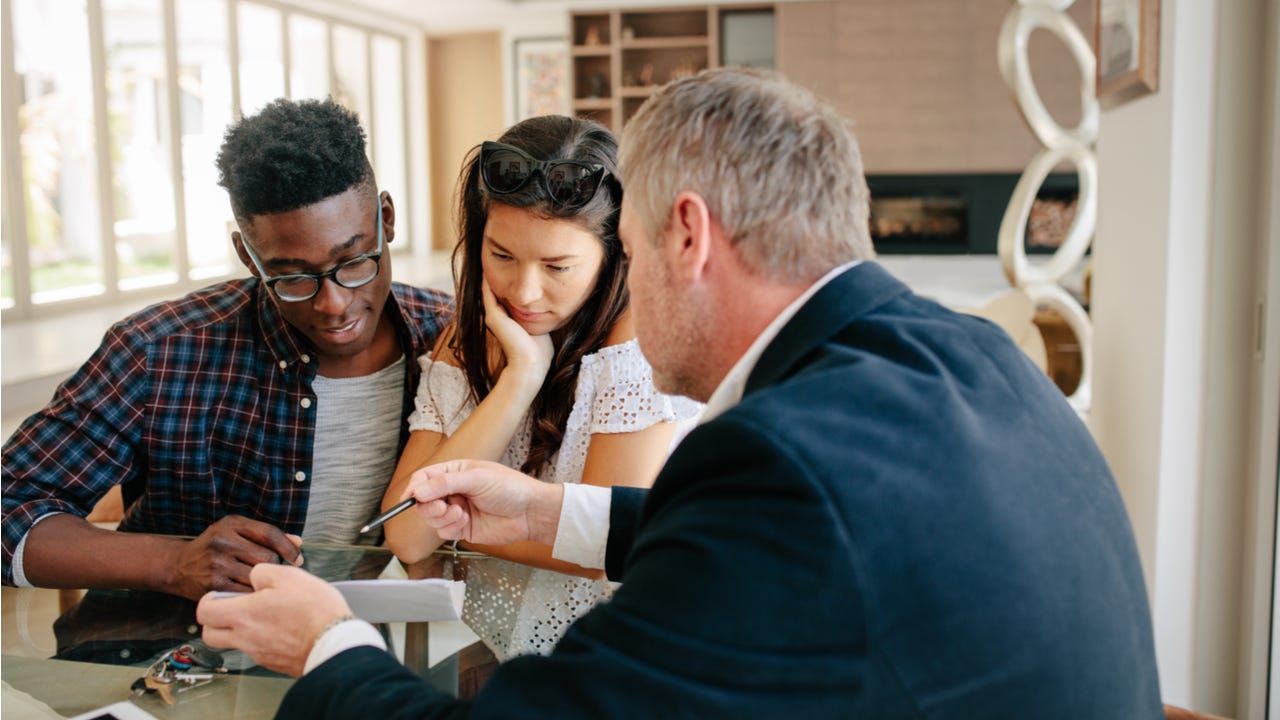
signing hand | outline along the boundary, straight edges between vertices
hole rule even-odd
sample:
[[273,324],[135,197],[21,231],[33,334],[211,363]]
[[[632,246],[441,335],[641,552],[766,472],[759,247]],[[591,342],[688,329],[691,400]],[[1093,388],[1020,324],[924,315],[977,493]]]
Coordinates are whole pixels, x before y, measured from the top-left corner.
[[525,374],[541,383],[548,371],[554,355],[554,347],[549,334],[532,336],[512,318],[505,308],[498,301],[486,281],[482,281],[482,293],[484,305],[486,326],[499,342],[503,350],[509,368]]
[[472,460],[456,460],[425,467],[413,473],[401,498],[416,497],[416,509],[444,540],[456,539],[487,545],[499,545],[528,540],[550,545],[554,543],[563,496],[563,486],[542,482],[495,462]]
[[283,562],[299,566],[303,560],[300,550],[301,538],[295,535],[288,535],[271,525],[239,516],[232,515],[221,518],[193,540],[180,546],[170,566],[174,571],[169,583],[169,592],[195,600],[211,590],[244,592],[250,590],[250,571],[258,564]]
[[351,613],[350,609],[340,592],[327,582],[301,569],[280,565],[258,564],[250,574],[253,592],[240,597],[204,597],[198,602],[196,618],[203,627],[203,640],[212,647],[241,649],[263,667],[295,677],[302,676],[306,660],[321,632],[333,621]]

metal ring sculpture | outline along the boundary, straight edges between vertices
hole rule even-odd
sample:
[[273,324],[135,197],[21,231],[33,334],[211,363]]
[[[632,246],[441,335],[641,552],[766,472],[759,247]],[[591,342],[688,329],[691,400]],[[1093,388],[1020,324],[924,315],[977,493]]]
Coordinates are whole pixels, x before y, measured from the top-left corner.
[[[1095,91],[1095,59],[1089,41],[1065,12],[1075,0],[1016,0],[1005,19],[998,40],[999,69],[1030,129],[1044,147],[1023,172],[1003,217],[998,236],[998,254],[1009,283],[1025,292],[1039,306],[1046,306],[1061,314],[1077,337],[1082,358],[1082,373],[1078,387],[1067,399],[1079,415],[1086,417],[1091,406],[1093,361],[1092,324],[1087,312],[1060,284],[1063,277],[1079,264],[1089,247],[1096,229],[1097,209],[1097,163],[1093,148],[1098,132],[1099,107]],[[1028,39],[1036,28],[1047,30],[1065,44],[1076,62],[1081,79],[1081,120],[1075,128],[1066,129],[1057,123],[1045,107],[1035,87],[1028,63]],[[1067,159],[1074,164],[1080,184],[1076,212],[1065,239],[1047,262],[1032,264],[1025,251],[1027,221],[1040,186],[1054,166]]]

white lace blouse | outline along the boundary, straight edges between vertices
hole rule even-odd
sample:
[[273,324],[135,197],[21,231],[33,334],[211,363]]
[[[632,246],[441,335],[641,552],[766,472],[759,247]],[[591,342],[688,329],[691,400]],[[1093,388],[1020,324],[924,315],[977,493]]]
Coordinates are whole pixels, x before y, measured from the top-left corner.
[[[602,580],[589,580],[497,559],[468,564],[463,619],[499,659],[525,654],[548,654],[573,621],[611,594],[615,584]],[[660,394],[653,385],[652,371],[634,339],[584,356],[562,445],[539,478],[552,483],[580,483],[592,434],[637,432],[660,422],[678,422],[674,445],[693,425],[703,405],[684,397]],[[426,430],[451,435],[476,408],[468,396],[466,378],[461,369],[423,356],[418,359],[423,372],[409,424],[410,430]],[[531,419],[527,414],[500,460],[505,466],[519,468],[528,455],[531,435]]]

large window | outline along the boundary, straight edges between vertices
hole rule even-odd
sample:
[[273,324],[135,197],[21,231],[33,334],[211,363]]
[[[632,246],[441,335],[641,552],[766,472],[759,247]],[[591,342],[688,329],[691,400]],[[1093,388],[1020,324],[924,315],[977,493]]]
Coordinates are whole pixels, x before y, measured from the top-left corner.
[[235,229],[225,192],[218,185],[214,161],[225,129],[239,113],[253,113],[276,97],[333,98],[360,114],[380,185],[402,200],[409,194],[406,38],[404,34],[314,12],[305,6],[277,0],[10,0],[4,3],[0,44],[3,81],[3,165],[0,184],[0,303],[6,320],[86,307],[143,293],[172,294],[244,272],[232,254],[229,233]]
[[169,103],[162,9],[160,0],[102,0],[107,122],[111,177],[112,230],[120,287],[124,289],[173,283],[177,282],[175,204],[171,130],[168,113]]
[[283,46],[282,17],[278,9],[248,2],[241,2],[238,9],[239,31],[239,73],[242,111],[248,115],[254,114],[272,100],[285,95],[285,70]]
[[[12,52],[17,106],[5,101],[4,114],[16,113],[16,122],[5,122],[6,175],[16,158],[21,166],[14,191],[7,194],[6,215],[13,217],[13,272],[27,277],[27,292],[13,296],[14,304],[25,294],[36,304],[104,293],[103,218],[99,204],[99,149],[95,133],[95,109],[89,43],[69,43],[62,39],[71,36],[88,37],[90,25],[85,0],[54,2],[43,0],[14,0],[7,7],[11,8],[12,43],[6,43],[5,52]],[[11,126],[18,137],[9,139]]]
[[326,24],[316,19],[305,16],[296,15],[290,18],[290,52],[291,62],[290,85],[290,96],[295,99],[327,97],[330,93],[328,28]]
[[372,40],[372,95],[379,99],[372,120],[372,156],[376,175],[382,187],[404,204],[400,207],[408,208],[406,155],[407,131],[403,58],[405,54],[402,40],[386,36],[374,36]]
[[231,122],[233,105],[228,36],[227,0],[182,0],[176,7],[179,115],[182,168],[183,209],[189,274],[193,280],[204,280],[229,275],[236,267],[229,238],[234,222],[225,193],[217,184],[217,174],[214,163],[223,131]]
[[334,54],[335,84],[333,91],[334,98],[359,114],[366,133],[370,131],[370,94],[368,71],[368,34],[347,25],[337,25],[334,29]]

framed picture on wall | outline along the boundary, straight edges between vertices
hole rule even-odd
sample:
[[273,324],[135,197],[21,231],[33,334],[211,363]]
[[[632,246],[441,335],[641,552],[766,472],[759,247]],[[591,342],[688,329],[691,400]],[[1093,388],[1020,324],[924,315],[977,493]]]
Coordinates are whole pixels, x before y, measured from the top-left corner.
[[1160,0],[1095,0],[1095,51],[1097,58],[1097,96],[1104,106],[1112,106],[1157,90],[1158,84]]
[[532,37],[515,39],[513,48],[515,97],[514,101],[516,122],[530,117],[548,114],[570,114],[569,45],[566,37]]

